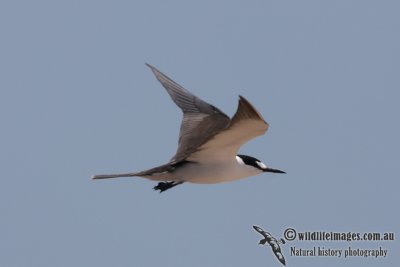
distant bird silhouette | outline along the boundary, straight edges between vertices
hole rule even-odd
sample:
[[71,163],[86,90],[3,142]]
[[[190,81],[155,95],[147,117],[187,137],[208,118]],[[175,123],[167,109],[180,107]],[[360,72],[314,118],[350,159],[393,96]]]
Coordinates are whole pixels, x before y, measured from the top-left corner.
[[270,245],[274,254],[280,262],[284,265],[286,265],[285,259],[281,251],[279,244],[285,244],[285,241],[282,239],[278,240],[271,235],[270,233],[265,231],[261,228],[257,226],[253,225],[253,228],[264,237],[264,238],[259,241],[259,245],[265,245],[267,242],[269,246]]

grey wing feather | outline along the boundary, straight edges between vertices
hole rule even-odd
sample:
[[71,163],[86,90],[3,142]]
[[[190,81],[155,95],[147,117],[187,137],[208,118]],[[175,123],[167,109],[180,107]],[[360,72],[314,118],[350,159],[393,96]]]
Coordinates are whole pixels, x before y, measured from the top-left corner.
[[238,108],[228,127],[213,136],[194,153],[188,157],[188,161],[200,161],[207,162],[219,160],[224,160],[227,158],[234,158],[242,145],[252,139],[265,133],[268,128],[268,124],[251,104],[244,97],[240,96]]
[[239,95],[239,104],[236,112],[233,118],[232,119],[232,125],[243,120],[255,120],[263,122],[266,126],[265,132],[267,130],[268,126],[268,125],[263,118],[259,112],[251,105],[249,101],[244,98],[243,96]]
[[175,82],[167,76],[151,65],[146,63],[146,64],[152,71],[157,79],[163,86],[171,97],[174,102],[181,108],[184,113],[199,113],[212,114],[216,111],[222,114],[222,112],[215,107],[207,103],[194,95]]
[[178,162],[184,160],[211,137],[229,126],[230,122],[230,118],[216,107],[207,103],[194,95],[152,66],[148,64],[146,64],[152,71],[158,80],[166,90],[178,107],[180,107],[183,113],[183,119],[181,125],[177,152],[170,162]]

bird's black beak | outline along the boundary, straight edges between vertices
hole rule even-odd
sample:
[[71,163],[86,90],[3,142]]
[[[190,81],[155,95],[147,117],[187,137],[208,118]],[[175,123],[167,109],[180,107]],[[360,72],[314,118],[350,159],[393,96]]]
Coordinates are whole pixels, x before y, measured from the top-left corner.
[[266,168],[262,170],[265,172],[280,173],[284,173],[285,175],[286,172],[276,169],[270,168]]

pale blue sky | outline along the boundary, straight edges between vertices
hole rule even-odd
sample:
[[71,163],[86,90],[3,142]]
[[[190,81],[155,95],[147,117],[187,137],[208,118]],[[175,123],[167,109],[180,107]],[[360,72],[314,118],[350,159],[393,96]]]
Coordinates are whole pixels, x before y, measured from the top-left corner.
[[[287,226],[306,231],[371,231],[400,233],[399,203],[400,99],[400,3],[396,1],[343,0],[335,1],[98,1],[0,1],[0,158],[2,175],[0,189],[0,266],[245,266],[280,266],[268,248],[257,246],[260,236],[250,226],[257,224],[280,238]],[[99,181],[89,180],[90,176],[97,173],[138,171],[165,163],[175,152],[181,114],[144,62],[152,64],[197,95],[231,115],[235,112],[239,93],[251,101],[271,125],[268,133],[243,147],[241,153],[255,156],[273,167],[287,171],[286,175],[261,175],[231,183],[212,185],[184,184],[160,195],[152,190],[154,183],[140,178]],[[398,242],[305,242],[293,241],[281,246],[288,266],[394,266],[400,262]],[[381,246],[390,251],[387,259],[298,258],[290,256],[290,246],[307,247],[316,245],[331,248],[376,248]]]

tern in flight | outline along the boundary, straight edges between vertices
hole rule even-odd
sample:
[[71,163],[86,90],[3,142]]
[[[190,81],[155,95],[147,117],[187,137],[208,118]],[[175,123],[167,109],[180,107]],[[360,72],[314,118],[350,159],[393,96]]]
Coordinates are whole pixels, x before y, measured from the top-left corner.
[[286,173],[280,170],[271,168],[256,158],[249,156],[237,154],[241,146],[250,140],[265,133],[269,126],[256,109],[244,97],[240,96],[237,110],[232,119],[220,110],[197,97],[152,66],[147,64],[175,103],[183,111],[183,119],[181,124],[177,152],[166,164],[144,171],[131,173],[96,175],[91,178],[100,179],[137,176],[159,182],[153,189],[162,192],[182,183],[187,182],[202,184],[209,184],[227,182],[267,172],[276,173]]

